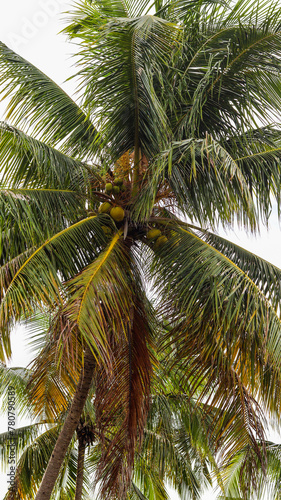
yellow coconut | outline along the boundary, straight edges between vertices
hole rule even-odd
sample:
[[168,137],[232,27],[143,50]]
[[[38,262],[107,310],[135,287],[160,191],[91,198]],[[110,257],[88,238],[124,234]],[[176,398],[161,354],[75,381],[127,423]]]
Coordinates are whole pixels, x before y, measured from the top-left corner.
[[166,243],[167,243],[168,240],[166,236],[162,235],[163,236],[158,237],[155,243],[154,248],[157,249],[161,247]]
[[100,213],[109,213],[111,209],[112,208],[110,203],[109,202],[105,202],[103,203],[99,206],[98,211]]
[[105,188],[106,193],[110,194],[111,193],[113,189],[113,185],[110,183],[106,183]]
[[148,231],[147,236],[146,234],[147,238],[147,239],[151,240],[155,240],[156,239],[160,236],[161,236],[161,231],[158,229],[150,229],[152,230]]
[[123,179],[119,178],[115,178],[114,183],[116,186],[122,186],[123,182]]
[[110,211],[110,214],[113,219],[117,222],[119,222],[123,221],[125,214],[125,213],[122,207],[116,206],[117,207],[113,207]]

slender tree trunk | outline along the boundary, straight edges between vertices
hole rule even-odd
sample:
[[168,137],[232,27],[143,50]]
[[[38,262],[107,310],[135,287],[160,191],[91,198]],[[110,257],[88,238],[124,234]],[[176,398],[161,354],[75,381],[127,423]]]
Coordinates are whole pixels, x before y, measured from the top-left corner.
[[81,500],[82,498],[83,479],[84,471],[85,446],[85,442],[84,442],[83,438],[78,439],[78,461],[77,470],[76,483],[75,496],[75,500]]
[[85,350],[84,363],[84,369],[82,369],[77,387],[73,399],[71,406],[63,427],[61,431],[50,459],[39,489],[35,498],[35,500],[49,500],[66,453],[77,426],[86,401],[92,380],[95,366],[95,359],[88,345]]

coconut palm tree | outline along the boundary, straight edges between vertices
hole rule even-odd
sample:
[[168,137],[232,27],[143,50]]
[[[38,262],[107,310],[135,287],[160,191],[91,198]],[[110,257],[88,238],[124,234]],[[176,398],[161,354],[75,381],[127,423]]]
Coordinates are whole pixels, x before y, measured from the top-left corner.
[[175,369],[182,392],[190,397],[200,391],[199,402],[212,417],[212,428],[224,462],[247,445],[250,451],[245,467],[264,462],[265,452],[258,442],[264,439],[260,400],[267,411],[278,412],[280,403],[280,269],[215,234],[218,224],[228,226],[236,222],[254,232],[269,217],[273,195],[280,211],[280,126],[271,124],[281,111],[280,62],[281,43],[280,32],[281,11],[277,3],[239,1],[235,4],[195,1],[84,1],[77,5],[66,33],[81,44],[79,67],[79,106],[42,72],[1,43],[0,48],[0,83],[2,94],[8,99],[7,114],[0,131],[1,189],[1,295],[0,318],[2,359],[10,355],[9,330],[23,317],[30,322],[39,309],[49,317],[56,335],[59,358],[63,359],[74,335],[81,346],[81,371],[73,399],[38,492],[36,500],[50,498],[57,476],[80,418],[93,380],[95,384],[95,412],[101,447],[97,476],[103,498],[125,498],[131,481],[136,455],[141,446],[159,357],[166,353],[167,370]]

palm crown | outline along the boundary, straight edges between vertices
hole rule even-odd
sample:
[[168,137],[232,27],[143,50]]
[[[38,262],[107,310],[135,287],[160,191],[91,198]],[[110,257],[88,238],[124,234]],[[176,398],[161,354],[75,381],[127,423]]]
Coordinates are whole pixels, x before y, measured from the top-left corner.
[[81,43],[79,71],[81,97],[79,106],[42,72],[1,43],[0,50],[1,90],[8,99],[7,120],[1,124],[0,156],[2,167],[1,210],[1,296],[0,317],[2,358],[10,355],[9,331],[23,316],[31,321],[39,308],[50,317],[50,330],[55,336],[60,360],[70,348],[74,335],[85,348],[85,364],[92,357],[88,386],[95,371],[95,411],[103,449],[98,471],[102,494],[110,498],[125,498],[130,483],[136,450],[140,446],[160,354],[165,352],[167,364],[177,370],[180,387],[191,397],[194,393],[212,415],[213,431],[225,459],[248,446],[248,467],[265,455],[255,439],[264,437],[260,411],[254,398],[262,398],[264,407],[275,413],[280,406],[280,269],[208,230],[237,221],[252,230],[269,217],[272,194],[280,206],[280,131],[270,123],[280,113],[280,27],[281,11],[276,4],[249,5],[241,0],[232,6],[214,2],[133,2],[86,1],[77,6],[66,32]]

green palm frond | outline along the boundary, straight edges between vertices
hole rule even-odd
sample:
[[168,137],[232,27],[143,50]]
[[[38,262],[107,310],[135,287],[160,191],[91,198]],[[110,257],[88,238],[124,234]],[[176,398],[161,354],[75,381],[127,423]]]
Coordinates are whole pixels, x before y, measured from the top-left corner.
[[[97,114],[102,133],[106,136],[115,158],[134,147],[136,152],[140,148],[147,157],[158,153],[169,132],[166,117],[155,90],[154,80],[160,76],[160,69],[163,59],[167,60],[168,53],[179,43],[180,31],[177,26],[150,15],[134,19],[118,18],[107,19],[97,9],[95,4],[87,9],[92,9],[91,19],[87,15],[87,22],[83,26],[83,18],[79,23],[79,35],[85,48],[81,53],[81,62],[82,68],[79,73],[85,83],[83,89],[85,106],[91,108],[91,114]],[[69,32],[74,31],[71,26]],[[118,70],[122,66],[122,73]]]
[[59,231],[70,222],[75,222],[81,218],[87,216],[87,212],[85,208],[85,200],[76,193],[70,190],[40,189],[12,189],[6,188],[0,185],[0,204],[1,230],[1,248],[3,256],[6,260],[10,256],[17,255],[17,253],[13,253],[12,248],[16,234],[17,240],[16,245],[17,251],[24,251],[26,248],[38,245],[55,233]]
[[218,235],[205,230],[200,233],[200,237],[214,248],[233,262],[233,264],[238,266],[262,291],[265,297],[269,300],[272,305],[273,309],[278,310],[281,298],[281,269],[280,269],[264,259],[228,240]]
[[114,236],[105,249],[92,264],[70,281],[67,286],[71,298],[67,308],[68,313],[71,320],[76,323],[86,341],[102,351],[106,352],[109,346],[108,341],[108,325],[111,325],[113,334],[120,335],[122,331],[126,336],[126,324],[130,322],[131,292],[132,275],[130,270],[128,257],[125,245],[122,239],[122,233],[118,232]]
[[[210,404],[218,409],[217,417],[212,416],[219,427],[223,422],[220,412],[226,412],[232,407],[241,418],[233,421],[224,438],[223,450],[228,454],[233,452],[233,447],[242,449],[247,442],[256,455],[258,460],[262,460],[262,454],[255,441],[255,434],[263,436],[262,415],[251,393],[256,382],[260,383],[269,369],[274,371],[273,380],[279,381],[280,349],[277,342],[280,337],[280,318],[266,297],[248,275],[228,258],[189,231],[183,232],[182,236],[174,237],[174,243],[171,239],[157,252],[158,292],[161,297],[161,312],[171,324],[172,330],[166,335],[174,345],[172,363],[180,363],[185,373],[183,377],[192,383],[193,391],[197,390],[201,382],[205,381],[204,397],[209,397]],[[271,392],[266,394],[272,405],[279,409],[279,401],[274,401],[276,394],[271,385]],[[263,387],[268,389],[266,382]]]
[[[131,0],[95,0],[87,2],[83,1],[76,4],[75,12],[72,15],[72,24],[67,28],[76,32],[88,23],[87,22],[91,23],[91,19],[95,11],[100,15],[113,18],[133,18],[138,17],[145,13],[146,10],[150,10],[154,2],[150,0],[139,0],[135,1]],[[74,22],[77,17],[77,24]]]
[[[158,271],[158,291],[160,295],[165,294],[168,302],[174,303],[177,310],[187,318],[192,318],[194,326],[208,330],[211,324],[219,332],[223,333],[226,344],[242,335],[244,339],[244,345],[253,340],[263,343],[265,338],[269,355],[277,368],[280,364],[280,354],[278,343],[280,328],[280,319],[275,309],[267,298],[262,289],[258,287],[247,273],[217,249],[206,242],[190,230],[181,229],[157,254],[154,273]],[[173,286],[174,299],[168,298],[171,286]],[[231,331],[233,337],[229,337]],[[166,251],[169,246],[169,252]]]
[[[80,187],[85,188],[89,183],[89,167],[82,162],[66,155],[43,142],[35,139],[16,128],[1,121],[0,126],[0,156],[3,174],[2,183],[12,188],[36,188],[74,190],[77,191]],[[94,168],[91,168],[93,178],[96,173]]]
[[[265,2],[258,6],[258,10],[253,8],[250,15],[257,16],[255,20],[246,14],[247,2],[239,2],[230,10],[228,4],[223,12],[215,7],[210,15],[200,17],[195,10],[194,16],[186,17],[186,31],[187,35],[182,58],[175,65],[175,77],[177,82],[175,86],[175,96],[179,90],[177,103],[179,115],[178,128],[180,134],[198,133],[201,135],[207,132],[223,139],[231,132],[235,133],[238,128],[253,126],[258,116],[264,124],[272,113],[277,116],[280,103],[280,88],[277,75],[280,70],[279,54],[281,49],[279,28],[280,6],[276,3],[266,6]],[[188,80],[188,86],[184,85]]]
[[[153,395],[145,433],[145,438],[142,452],[136,465],[136,475],[144,474],[143,480],[145,485],[145,471],[151,467],[158,474],[161,479],[169,482],[182,498],[199,498],[204,487],[211,482],[210,475],[211,466],[215,467],[215,461],[212,455],[212,440],[208,435],[212,427],[212,419],[198,406],[186,395],[176,393],[165,395]],[[140,465],[140,472],[137,471]]]
[[[198,221],[216,226],[219,219],[222,224],[229,224],[236,215],[238,221],[242,220],[244,224],[254,228],[257,223],[257,216],[254,202],[244,175],[236,161],[224,147],[210,136],[206,136],[206,139],[189,139],[171,144],[170,148],[162,152],[155,163],[151,165],[147,172],[148,181],[144,185],[143,191],[136,202],[135,213],[140,218],[148,217],[158,196],[161,204],[164,200],[167,206],[169,195],[174,196],[174,206],[183,212],[192,221]],[[161,191],[165,192],[168,184],[169,188],[166,201],[164,193],[161,197]]]
[[13,119],[14,124],[32,129],[37,136],[51,145],[63,144],[62,150],[73,155],[87,156],[92,157],[98,149],[99,135],[87,116],[64,91],[42,72],[2,43],[0,43],[0,68],[1,72],[0,85],[2,96],[8,98],[7,119]]
[[26,390],[27,385],[30,375],[30,370],[26,368],[18,367],[7,367],[4,363],[0,363],[0,383],[1,411],[7,413],[9,406],[9,401],[8,397],[9,391],[9,387],[12,387],[15,395],[15,399],[17,411],[18,415],[24,416],[28,415],[29,417],[32,413],[32,409]]
[[281,154],[280,131],[277,125],[274,127],[270,126],[252,130],[240,136],[229,137],[225,143],[226,149],[231,150],[235,156],[236,161],[243,175],[248,186],[256,201],[258,210],[261,214],[263,220],[266,224],[271,211],[272,205],[272,196],[277,202],[277,208],[280,204],[280,176]]
[[106,241],[106,237],[101,225],[109,226],[113,224],[106,215],[91,216],[78,222],[56,234],[47,240],[30,255],[16,272],[9,284],[0,308],[0,321],[4,344],[10,327],[14,321],[18,321],[23,317],[27,318],[37,313],[37,308],[52,307],[56,304],[61,305],[63,301],[61,294],[62,278],[66,279],[74,276],[92,261],[101,251]]
[[48,429],[37,437],[29,444],[28,444],[18,460],[15,479],[15,487],[10,489],[4,498],[8,500],[17,500],[23,498],[34,499],[36,492],[44,473],[47,464],[60,430],[60,426],[56,425]]
[[[251,490],[248,495],[249,500],[264,499],[269,497],[273,500],[280,500],[281,491],[280,490],[280,444],[276,444],[272,442],[265,442],[267,457],[267,474],[265,478],[263,471],[259,469],[259,474],[257,491]],[[245,450],[234,457],[228,468],[227,466],[224,472],[229,498],[233,498],[233,495],[237,495],[237,497],[242,498],[243,492],[243,483],[247,481],[243,469],[248,459],[247,454],[247,450]]]
[[[16,455],[15,459],[19,457],[24,451],[27,447],[32,446],[32,444],[43,432],[48,432],[48,427],[52,431],[54,425],[47,423],[33,423],[23,427],[15,428],[13,431],[12,437]],[[7,467],[9,462],[10,445],[11,435],[8,431],[0,434],[0,452],[1,462],[2,468]]]

